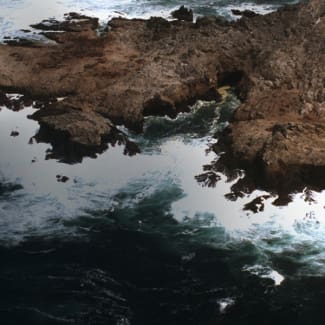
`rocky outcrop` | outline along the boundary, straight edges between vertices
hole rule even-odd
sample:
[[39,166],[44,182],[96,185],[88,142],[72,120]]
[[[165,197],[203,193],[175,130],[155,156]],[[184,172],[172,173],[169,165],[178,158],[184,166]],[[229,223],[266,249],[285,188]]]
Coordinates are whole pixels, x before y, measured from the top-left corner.
[[248,17],[248,18],[257,16],[258,14],[253,11],[249,10],[243,10],[243,11],[236,9],[232,9],[232,14],[236,16],[239,16]]
[[[270,35],[264,37],[271,45],[262,47],[256,54],[254,70],[249,75],[246,86],[238,89],[244,89],[243,103],[236,111],[230,125],[223,134],[219,143],[216,147],[226,149],[229,155],[239,161],[242,167],[254,169],[259,182],[265,184],[271,188],[291,190],[300,186],[311,185],[321,188],[325,188],[325,30],[325,2],[317,1],[310,1],[306,6],[285,7],[278,12],[265,17],[265,24],[269,25]],[[252,35],[253,39],[257,32],[253,29]],[[251,17],[250,22],[255,20]],[[287,17],[287,22],[283,21]]]
[[[56,104],[54,109],[49,108],[36,112],[33,117],[34,119],[42,121],[42,125],[44,125],[51,129],[53,129],[67,135],[71,141],[83,145],[87,145],[92,144],[96,146],[100,146],[102,141],[102,137],[111,133],[114,128],[113,124],[108,119],[102,118],[102,116],[95,112],[85,112],[72,109],[68,109],[64,106],[62,109]],[[96,128],[93,127],[95,124]]]
[[180,8],[172,12],[172,17],[181,20],[188,21],[192,22],[193,20],[193,10],[187,8],[183,6],[180,7]]
[[171,116],[188,109],[188,105],[199,99],[219,99],[218,87],[227,84],[232,85],[242,101],[229,126],[221,136],[217,147],[226,152],[241,166],[258,170],[261,178],[271,186],[278,187],[289,181],[293,184],[302,181],[307,183],[312,176],[324,187],[325,145],[325,93],[324,89],[325,45],[325,4],[323,0],[311,0],[306,4],[287,6],[266,16],[252,14],[246,15],[236,22],[227,22],[215,17],[199,18],[196,23],[184,21],[168,21],[155,17],[148,20],[115,18],[109,22],[107,34],[98,34],[98,20],[72,14],[63,23],[53,22],[55,28],[48,28],[48,21],[36,27],[46,29],[45,35],[56,43],[36,47],[22,46],[0,46],[0,87],[4,90],[18,90],[32,98],[46,99],[61,96],[64,100],[43,106],[42,112],[35,115],[35,119],[53,129],[67,133],[70,140],[87,146],[98,145],[110,134],[116,124],[123,124],[135,131],[141,131],[144,116],[148,114],[167,114]]

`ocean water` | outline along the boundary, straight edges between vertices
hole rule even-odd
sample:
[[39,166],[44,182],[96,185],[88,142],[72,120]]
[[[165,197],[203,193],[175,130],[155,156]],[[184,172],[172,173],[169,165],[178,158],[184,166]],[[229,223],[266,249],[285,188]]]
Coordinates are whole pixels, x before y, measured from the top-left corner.
[[[96,1],[88,0],[49,0],[45,1],[39,0],[0,0],[0,37],[11,36],[35,37],[34,31],[29,25],[48,18],[54,18],[61,19],[65,13],[73,11],[82,12],[88,15],[99,17],[103,24],[113,17],[119,16],[131,18],[148,18],[151,16],[161,16],[165,18],[171,18],[170,13],[181,5],[185,5],[193,9],[195,16],[206,15],[219,15],[231,19],[237,18],[231,14],[231,9],[239,9],[243,10],[248,9],[264,14],[272,11],[284,4],[290,4],[300,2],[297,0],[255,0],[251,1],[233,0],[193,0],[189,1],[175,0],[100,0]],[[32,33],[24,33],[20,32],[21,29],[30,30]]]
[[[232,186],[243,174],[230,182],[221,174],[217,175],[222,179],[213,187],[202,186],[194,177],[203,172],[203,167],[219,157],[208,148],[216,140],[213,135],[228,123],[225,119],[240,103],[230,91],[224,102],[220,104],[199,101],[186,113],[180,114],[175,120],[165,117],[147,117],[143,134],[135,135],[124,129],[140,146],[141,154],[131,157],[123,155],[123,146],[115,145],[96,157],[85,157],[81,163],[67,164],[57,159],[49,159],[53,150],[51,143],[37,142],[38,123],[28,118],[35,110],[32,104],[17,112],[0,106],[0,324],[110,324],[117,325],[194,324],[198,325],[223,324],[312,324],[324,321],[323,304],[325,293],[325,192],[304,191],[292,194],[292,202],[282,207],[273,206],[275,196],[264,197],[264,208],[256,213],[244,210],[245,204],[260,196],[269,194],[259,189],[233,201],[226,198]],[[162,14],[168,17],[168,11],[184,3],[179,1],[130,1],[49,1],[45,3],[33,1],[1,1],[1,33],[15,35],[29,24],[47,17],[61,17],[64,12],[81,10],[104,19],[116,14],[130,17]],[[264,12],[274,9],[284,2],[193,1],[186,4],[193,6],[196,14],[226,14],[233,7],[252,7]],[[12,99],[19,98],[21,94],[9,94]]]

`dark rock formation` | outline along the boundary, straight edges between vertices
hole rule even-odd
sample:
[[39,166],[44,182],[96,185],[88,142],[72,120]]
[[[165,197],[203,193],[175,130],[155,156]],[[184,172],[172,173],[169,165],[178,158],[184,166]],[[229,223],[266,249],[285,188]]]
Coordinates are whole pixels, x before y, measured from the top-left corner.
[[258,14],[253,11],[249,10],[244,10],[242,11],[237,9],[233,9],[232,12],[233,15],[237,16],[241,16],[249,18],[257,16]]
[[182,20],[192,22],[193,20],[193,10],[191,9],[189,9],[183,6],[180,7],[180,8],[172,12],[172,17],[178,19],[178,20]]
[[19,132],[17,131],[12,131],[10,134],[10,136],[15,137],[19,136]]
[[[266,16],[251,15],[230,23],[214,17],[201,18],[195,23],[180,21],[169,22],[161,18],[153,18],[147,21],[139,19],[129,20],[118,18],[109,21],[109,33],[99,36],[97,32],[98,22],[92,18],[70,15],[63,23],[52,22],[51,31],[46,32],[47,37],[56,41],[57,45],[43,44],[37,48],[25,46],[0,46],[0,87],[4,90],[20,91],[30,98],[43,100],[48,98],[63,97],[61,101],[46,105],[34,116],[41,124],[65,134],[73,142],[88,146],[99,146],[115,129],[114,124],[124,124],[135,131],[141,131],[144,114],[167,114],[174,117],[178,112],[187,109],[187,104],[201,98],[218,98],[218,87],[227,84],[232,85],[243,103],[233,117],[230,125],[221,136],[218,146],[246,168],[253,166],[259,177],[275,188],[287,183],[309,182],[313,178],[319,186],[324,187],[325,153],[325,93],[324,89],[325,71],[325,4],[323,0],[311,0],[306,4],[288,6]],[[33,26],[45,29],[44,25]]]
[[62,175],[56,175],[57,182],[66,183],[69,179],[69,177]]
[[7,107],[11,105],[11,103],[6,94],[0,90],[0,106],[5,106]]
[[23,47],[21,46],[30,47],[39,47],[40,45],[39,43],[33,40],[17,37],[16,37],[12,39],[8,39],[4,40],[4,43],[11,46],[16,46]]
[[99,26],[98,22],[98,18],[94,18],[83,15],[76,13],[70,13],[65,16],[65,21],[59,21],[55,19],[48,19],[36,24],[31,25],[33,28],[45,31],[55,31],[76,32],[80,32],[85,31],[89,29],[95,29]]

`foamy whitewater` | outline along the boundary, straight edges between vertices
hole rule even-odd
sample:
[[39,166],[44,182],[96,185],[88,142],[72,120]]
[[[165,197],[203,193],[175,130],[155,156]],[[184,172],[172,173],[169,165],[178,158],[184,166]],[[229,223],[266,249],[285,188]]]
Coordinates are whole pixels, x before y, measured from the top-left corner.
[[[68,0],[64,1],[54,0],[40,1],[42,0],[0,0],[0,37],[9,36],[37,37],[32,34],[35,31],[28,26],[47,18],[54,18],[61,19],[65,13],[75,11],[100,18],[101,23],[105,23],[113,17],[140,18],[148,18],[151,16],[160,16],[169,19],[171,18],[170,13],[181,5],[185,5],[193,9],[195,16],[208,15],[218,15],[226,17],[228,19],[235,19],[236,17],[232,15],[231,10],[236,9],[244,10],[248,9],[263,14],[273,11],[283,4],[297,3],[297,0],[253,1],[223,0],[217,0],[213,1],[209,0],[187,1],[173,0],[169,1],[149,0],[101,0],[97,1],[85,0]],[[21,28],[31,30],[31,33],[20,33]]]

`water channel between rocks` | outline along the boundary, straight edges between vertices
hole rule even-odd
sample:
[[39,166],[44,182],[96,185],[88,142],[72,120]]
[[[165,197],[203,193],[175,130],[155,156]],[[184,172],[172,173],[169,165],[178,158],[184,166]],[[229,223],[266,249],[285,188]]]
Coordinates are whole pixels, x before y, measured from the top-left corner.
[[[195,178],[206,164],[217,158],[215,153],[209,150],[209,144],[218,141],[212,137],[227,124],[220,117],[227,115],[239,105],[238,100],[230,93],[222,104],[198,101],[188,113],[182,113],[175,120],[165,117],[147,117],[142,135],[127,134],[141,147],[141,154],[131,157],[123,155],[123,146],[116,145],[94,158],[85,157],[81,163],[69,164],[45,158],[51,150],[51,144],[37,143],[35,136],[39,128],[38,123],[26,117],[35,110],[31,105],[17,112],[1,106],[0,117],[0,238],[2,259],[5,263],[0,274],[1,281],[7,279],[1,300],[7,295],[11,297],[0,309],[6,317],[34,319],[36,324],[52,319],[53,323],[81,321],[80,314],[95,320],[97,325],[111,318],[119,324],[134,319],[142,320],[144,324],[151,324],[147,318],[156,317],[162,325],[164,319],[158,306],[165,298],[159,294],[151,314],[142,315],[144,306],[133,301],[138,297],[148,304],[151,296],[142,292],[130,293],[129,285],[154,289],[160,285],[171,292],[167,304],[185,303],[179,295],[186,287],[193,294],[212,286],[214,291],[214,312],[220,318],[238,306],[247,311],[243,299],[248,293],[240,287],[255,280],[253,287],[273,291],[305,277],[323,276],[325,272],[324,255],[325,242],[324,193],[305,192],[292,195],[293,201],[286,206],[279,207],[273,206],[274,196],[264,200],[264,210],[257,213],[242,210],[245,204],[266,193],[258,189],[232,202],[225,197],[234,182],[227,182],[226,177],[220,173],[221,180],[213,187],[201,186]],[[30,278],[30,282],[20,299],[11,295],[12,271],[18,279]],[[110,317],[102,310],[98,316],[90,314],[98,307],[98,300],[87,304],[83,295],[85,289],[90,297],[101,296],[106,310],[111,310]],[[56,296],[41,302],[47,286],[54,290]],[[106,290],[113,290],[119,299],[107,296],[101,291],[103,283]],[[202,304],[210,304],[210,294],[206,291]],[[50,302],[54,299],[65,301],[60,307]],[[60,288],[62,278],[69,284],[67,289]],[[35,289],[39,297],[28,302]],[[119,284],[117,289],[114,281],[124,281],[129,284]],[[185,312],[175,306],[177,315]],[[18,94],[10,94],[11,98],[19,98]],[[77,309],[77,316],[73,316],[72,309]],[[178,284],[177,276],[183,280]]]

